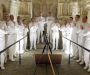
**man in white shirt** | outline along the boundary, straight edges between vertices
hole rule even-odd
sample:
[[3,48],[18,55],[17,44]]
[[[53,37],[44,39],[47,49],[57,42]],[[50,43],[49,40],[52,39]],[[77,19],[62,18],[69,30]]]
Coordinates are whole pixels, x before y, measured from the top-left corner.
[[[15,28],[17,36],[16,40],[18,41],[19,40],[24,37],[24,26],[22,22],[22,19],[19,15],[17,18],[17,22],[15,24]],[[19,43],[16,44],[16,54],[19,53],[24,53],[24,40],[21,40],[20,43],[20,50],[19,47]]]
[[49,39],[50,43],[51,41],[51,36],[52,38],[51,33],[51,31],[50,33],[52,25],[52,24],[55,20],[56,19],[52,16],[51,12],[49,12],[47,17],[46,18],[47,28],[47,32]]
[[[53,45],[52,51],[53,50],[58,50],[58,46],[59,38],[59,30],[60,30],[59,26],[60,26],[58,22],[57,21],[59,20],[56,20],[52,25],[51,29],[52,33]],[[56,48],[55,46],[56,44]],[[56,42],[55,43],[55,41],[56,41]]]
[[[8,15],[6,15],[5,28],[5,29],[8,33],[7,38],[7,47],[14,43],[15,41],[15,27],[14,23],[10,20],[10,16]],[[15,51],[15,45],[9,48],[9,58],[11,61],[15,61],[14,57]]]
[[66,28],[67,22],[67,20],[64,20],[64,23],[61,27],[62,34],[63,46],[63,51],[67,50],[66,49],[66,42],[67,40],[63,37],[67,37],[66,31],[67,33],[67,26]]
[[45,41],[44,40],[43,36],[44,26],[46,22],[45,23],[45,19],[42,15],[42,13],[40,13],[40,15],[37,19],[37,23],[39,24],[38,27],[39,27],[38,32],[38,43],[40,43],[40,34],[41,36],[41,42]]
[[[83,39],[84,45],[83,46],[88,49],[90,50],[90,25],[87,21],[88,17],[86,16],[84,16],[83,19],[83,23],[84,31],[84,35],[83,33],[84,41]],[[84,51],[84,59],[85,65],[84,69],[89,69],[86,71],[90,72],[90,52],[89,52],[85,50]]]
[[[77,32],[80,28],[81,24],[80,17],[80,15],[76,15],[74,24],[74,28],[72,34],[72,35],[76,36],[73,38],[73,41],[77,43],[78,43],[78,36]],[[79,53],[78,46],[74,45],[73,46],[73,53],[74,57],[72,58],[77,59],[79,57]],[[74,34],[75,34],[76,35],[74,35]],[[75,46],[75,47],[74,48],[74,46]]]
[[32,20],[30,24],[29,23],[30,35],[30,50],[32,50],[33,46],[35,50],[36,48],[36,44],[37,34],[38,26],[35,20],[35,18],[32,18]]
[[[0,24],[0,53],[4,48],[5,50],[5,34],[7,34],[7,33],[4,29],[5,25],[3,20]],[[4,65],[6,56],[6,51],[0,54],[0,65],[1,69],[5,69]]]

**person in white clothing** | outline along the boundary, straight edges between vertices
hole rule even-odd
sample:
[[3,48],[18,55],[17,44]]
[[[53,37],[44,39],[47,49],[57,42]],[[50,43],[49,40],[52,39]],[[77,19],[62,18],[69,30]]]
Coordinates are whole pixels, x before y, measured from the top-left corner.
[[[81,24],[81,27],[79,31],[77,32],[78,34],[78,44],[82,46],[84,46],[84,39],[83,35],[84,33],[84,28]],[[79,52],[79,57],[77,61],[76,59],[76,62],[80,62],[80,64],[83,64],[84,62],[84,52],[82,48],[78,46]]]
[[[59,27],[60,25],[57,21],[59,20],[56,20],[55,23],[52,24],[52,29],[51,27],[52,35],[53,42],[53,46],[52,50],[58,50],[58,46],[59,36],[59,32],[60,28]],[[55,46],[56,44],[56,48]],[[56,42],[55,43],[55,41],[56,41]]]
[[[5,18],[5,23],[4,21],[5,27],[4,29],[8,32],[6,44],[6,48],[7,47],[14,43],[15,41],[15,36],[16,32],[15,31],[15,27],[14,23],[10,20],[10,16],[7,14]],[[15,45],[13,45],[13,46],[9,48],[9,60],[14,61],[15,61],[14,57],[15,51]]]
[[47,28],[47,33],[50,43],[51,41],[51,36],[52,38],[51,33],[51,31],[50,33],[52,25],[52,24],[55,20],[55,19],[52,15],[50,11],[49,14],[46,18]]
[[35,18],[32,18],[32,20],[30,24],[29,23],[30,35],[30,50],[32,50],[33,46],[35,50],[36,48],[36,43],[37,35],[38,25],[35,20]]
[[[24,30],[24,36],[27,36],[27,34],[29,30],[27,29],[29,29],[27,24],[27,20],[25,19],[23,20]],[[25,38],[24,41],[24,48],[26,51],[27,42],[27,38]]]
[[[45,19],[42,15],[42,13],[40,13],[40,15],[37,19],[37,23],[39,24],[38,27],[39,27],[38,31],[38,35],[37,38],[38,36],[38,41],[36,42],[40,43],[40,38],[41,38],[41,40],[42,44],[44,40],[43,36],[44,26],[46,22],[45,23]],[[41,37],[40,37],[40,36],[41,36]]]
[[[78,34],[77,31],[79,31],[80,30],[80,27],[82,23],[81,23],[81,21],[80,21],[80,15],[77,15],[75,16],[74,28],[72,33],[72,35],[74,35],[73,37],[74,37],[73,40],[74,42],[78,43]],[[73,58],[76,59],[79,57],[79,50],[78,50],[78,46],[75,45],[73,45]],[[75,34],[75,35],[74,34]],[[74,36],[75,36],[75,37]]]
[[[84,51],[84,59],[85,65],[84,69],[88,69],[88,72],[90,72],[90,52],[89,52],[85,50]],[[88,30],[89,31],[82,36],[86,37],[85,44],[85,48],[86,48],[90,50],[90,28],[89,26]]]
[[[83,21],[84,33],[83,35],[85,39],[84,43],[84,47],[88,49],[90,49],[90,25],[87,21],[88,17],[86,16],[84,16]],[[84,69],[89,69],[86,71],[90,72],[90,52],[89,52],[85,50],[84,51],[84,59],[85,65]]]
[[72,56],[72,53],[70,41],[68,41],[71,40],[72,30],[72,23],[73,25],[72,20],[69,20],[72,18],[70,18],[66,21],[68,21],[66,27],[66,37],[68,40],[66,40],[66,44],[67,44],[65,52],[67,54],[71,54]]
[[66,39],[63,37],[67,37],[66,33],[67,31],[66,24],[67,26],[67,20],[64,20],[64,25],[61,26],[62,35],[63,45],[63,51],[67,50],[66,49]]
[[[87,16],[83,16],[82,21],[82,25],[81,23],[80,29],[77,30],[78,38],[78,44],[82,45],[83,47],[86,39],[86,37],[83,37],[83,34],[87,32],[88,29],[87,28],[89,24],[87,22]],[[84,64],[84,50],[80,47],[78,45],[79,55],[79,59],[75,61],[77,62],[80,62],[80,64]]]
[[[14,16],[13,15],[10,15],[10,19],[13,23],[15,27],[15,21],[14,21]],[[15,35],[13,35],[15,38],[14,42],[16,42],[16,34]],[[16,45],[14,45],[16,49]],[[14,57],[15,57],[15,54],[14,54]],[[15,50],[17,50],[15,49]],[[15,53],[15,52],[14,52]]]
[[[1,25],[0,28],[0,53],[4,48],[5,50],[5,34],[7,34],[7,33],[4,29],[4,22],[1,22],[0,25]],[[4,66],[5,60],[6,56],[5,58],[6,54],[5,52],[4,52],[0,54],[0,66],[2,70],[6,68]]]
[[[16,39],[17,41],[24,37],[24,26],[22,22],[22,19],[19,15],[17,18],[17,22],[15,23],[16,27],[15,26],[17,37]],[[24,53],[24,40],[21,40],[20,43],[20,50],[19,47],[19,43],[16,44],[16,54],[19,53]]]

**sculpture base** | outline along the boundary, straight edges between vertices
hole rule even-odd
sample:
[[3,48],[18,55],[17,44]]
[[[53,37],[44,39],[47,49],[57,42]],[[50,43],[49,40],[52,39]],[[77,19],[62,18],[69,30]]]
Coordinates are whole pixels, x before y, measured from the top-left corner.
[[[36,64],[50,64],[49,57],[48,59],[48,54],[35,54],[35,60]],[[62,56],[61,54],[49,54],[52,62],[52,64],[61,64]]]

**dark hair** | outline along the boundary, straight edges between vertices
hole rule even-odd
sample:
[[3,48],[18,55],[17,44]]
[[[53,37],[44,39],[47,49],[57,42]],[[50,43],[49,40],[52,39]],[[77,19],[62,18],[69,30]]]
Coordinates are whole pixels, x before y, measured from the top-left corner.
[[83,16],[87,19],[89,17],[85,16]]
[[73,17],[68,17],[71,18],[73,21]]
[[75,15],[79,18],[80,18],[80,15]]

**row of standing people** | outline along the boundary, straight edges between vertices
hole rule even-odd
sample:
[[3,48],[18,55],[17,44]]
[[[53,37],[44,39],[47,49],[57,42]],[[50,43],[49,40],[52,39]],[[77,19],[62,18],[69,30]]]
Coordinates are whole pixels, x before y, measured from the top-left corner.
[[[90,25],[87,21],[88,17],[87,16],[83,16],[82,20],[80,16],[81,15],[77,15],[75,16],[75,20],[74,22],[72,17],[69,18],[68,23],[67,22],[65,19],[65,23],[61,28],[63,35],[65,37],[75,42],[76,43],[77,43],[82,46],[90,50],[90,45],[89,47],[90,43]],[[66,53],[70,54],[69,53],[73,56],[74,60],[75,58],[77,63],[78,61],[80,65],[81,63],[81,65],[85,63],[85,67],[84,68],[85,70],[88,69],[87,71],[90,72],[90,52],[87,51],[73,43],[72,42],[70,46],[70,41],[69,41],[64,38],[63,37],[63,50],[65,50],[65,54]]]
[[[51,13],[49,13],[49,15],[45,20],[44,16],[43,18],[41,13],[40,16],[41,17],[33,18],[32,18],[30,23],[29,24],[29,28],[26,28],[23,22],[22,23],[22,19],[19,15],[17,18],[17,22],[14,22],[14,16],[12,15],[6,15],[5,14],[4,19],[5,20],[1,21],[0,26],[0,30],[1,32],[0,37],[1,35],[0,40],[0,42],[3,42],[1,43],[0,44],[1,47],[0,50],[1,51],[5,48],[9,46],[18,40],[19,40],[25,36],[29,30],[30,40],[30,50],[32,50],[34,46],[34,49],[36,49],[36,42],[39,43],[40,43],[40,36],[41,38],[41,42],[45,42],[44,41],[43,33],[45,24],[47,24],[47,30],[48,38],[49,36],[51,43],[53,40],[53,50],[56,49],[56,50],[58,49],[58,45],[59,33],[60,27],[58,26],[60,26],[58,22],[57,23],[57,19],[55,22],[55,18],[51,16]],[[18,43],[15,45],[9,48],[8,52],[6,51],[2,53],[1,53],[0,57],[0,61],[1,65],[0,64],[1,69],[5,69],[4,64],[5,63],[7,62],[7,57],[9,54],[9,60],[14,61],[15,61],[14,57],[18,54],[16,53],[23,53],[26,47],[26,39],[24,43],[24,40],[21,40],[20,43],[20,51],[19,48],[19,43]],[[56,43],[56,48],[55,46]]]
[[30,43],[31,47],[30,45],[30,50],[34,49],[32,48],[36,49],[36,43],[40,43],[40,40],[43,44],[44,40],[44,35],[43,37],[44,28],[47,27],[47,29],[46,29],[49,42],[50,42],[54,45],[53,46],[52,50],[58,50],[59,36],[60,25],[58,21],[59,20],[56,20],[53,16],[52,17],[50,12],[49,15],[49,16],[45,18],[45,17],[42,16],[42,12],[39,17],[36,17],[32,18],[32,20],[30,24],[29,23],[30,35]]
[[[22,38],[24,38],[22,37],[28,34],[26,34],[28,30],[29,29],[27,29],[22,21],[21,17],[19,16],[18,15],[17,20],[18,21],[14,22],[14,17],[15,16],[6,14],[3,19],[4,20],[0,22],[0,51],[1,51],[7,47],[14,43]],[[25,39],[20,41],[20,52],[19,51],[19,43],[16,44],[12,46],[6,51],[0,54],[0,65],[1,69],[5,69],[4,64],[7,63],[7,59],[9,55],[9,60],[11,61],[15,61],[15,58],[14,58],[18,53],[23,53],[25,48],[27,47],[25,47],[26,45],[26,37]]]

